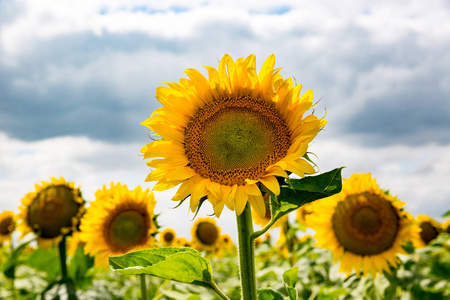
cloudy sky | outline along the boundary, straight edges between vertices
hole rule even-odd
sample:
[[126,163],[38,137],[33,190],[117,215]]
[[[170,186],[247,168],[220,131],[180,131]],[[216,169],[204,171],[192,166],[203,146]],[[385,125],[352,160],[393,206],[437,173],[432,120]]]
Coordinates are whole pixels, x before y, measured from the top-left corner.
[[[355,172],[372,172],[383,189],[388,189],[406,203],[406,209],[414,215],[427,214],[437,218],[450,208],[450,7],[449,1],[301,1],[297,0],[265,1],[131,1],[66,1],[0,0],[0,210],[16,210],[23,196],[41,180],[62,176],[80,185],[86,199],[93,200],[95,191],[111,181],[120,181],[132,188],[138,185],[152,188],[144,180],[149,171],[140,154],[140,148],[150,141],[145,127],[139,125],[160,105],[155,98],[155,88],[165,82],[178,81],[186,68],[218,67],[218,59],[228,52],[234,59],[254,53],[259,67],[267,56],[274,52],[283,77],[293,76],[306,89],[313,89],[315,100],[322,99],[316,109],[316,115],[325,115],[329,123],[316,139],[311,149],[320,158],[317,162],[322,171],[345,165],[344,178]],[[191,217],[186,204],[175,210],[170,199],[174,191],[156,194],[163,225],[172,226],[188,237]],[[218,221],[229,234],[234,232],[234,215],[226,212]],[[213,213],[211,207],[204,207],[203,214]]]

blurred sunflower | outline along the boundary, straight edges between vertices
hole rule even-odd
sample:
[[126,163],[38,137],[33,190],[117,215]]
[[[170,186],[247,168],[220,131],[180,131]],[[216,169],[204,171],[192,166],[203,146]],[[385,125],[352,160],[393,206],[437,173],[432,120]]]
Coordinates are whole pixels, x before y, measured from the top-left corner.
[[[299,208],[297,211],[297,217],[296,219],[298,223],[303,225],[307,226],[306,221],[306,216],[312,213],[313,209],[313,207],[312,203],[307,203]],[[314,203],[318,201],[313,202]]]
[[171,228],[165,228],[160,234],[160,241],[163,246],[166,247],[174,246],[175,243],[176,245],[176,236],[175,231]]
[[18,228],[22,233],[22,237],[31,232],[38,234],[38,243],[40,247],[46,247],[58,243],[63,237],[75,229],[81,217],[85,210],[84,207],[85,202],[82,197],[80,189],[75,187],[74,182],[68,182],[62,177],[58,179],[52,177],[50,183],[42,181],[41,185],[35,184],[35,192],[28,193],[22,200],[22,206],[19,207],[20,210]]
[[199,218],[194,224],[191,230],[192,238],[192,247],[199,250],[204,250],[212,252],[215,251],[218,245],[220,234],[221,229],[216,224],[216,220],[209,218]]
[[443,231],[449,233],[450,233],[450,219],[449,219],[443,223],[442,224],[441,226]]
[[422,248],[429,244],[432,241],[439,235],[441,229],[441,225],[436,221],[430,217],[429,217],[425,215],[419,215],[416,220],[420,228],[420,233],[418,237],[413,242],[414,246],[417,248]]
[[313,213],[306,216],[308,225],[316,231],[315,237],[318,245],[333,251],[335,262],[341,260],[339,271],[346,272],[348,277],[354,269],[358,277],[361,271],[365,277],[370,272],[374,276],[383,271],[390,273],[390,266],[398,267],[397,253],[405,253],[402,247],[413,236],[417,233],[412,216],[408,213],[402,210],[404,203],[391,196],[386,192],[380,189],[376,182],[370,174],[354,174],[348,179],[344,181],[343,189],[339,194],[314,202]]
[[178,238],[177,237],[176,243],[177,247],[190,247],[190,243],[189,242],[186,238],[182,237]]
[[305,112],[313,106],[312,100],[313,94],[310,89],[300,98],[301,85],[294,85],[292,78],[283,79],[279,73],[280,69],[274,69],[275,55],[268,56],[258,75],[254,54],[234,61],[227,53],[220,61],[218,71],[212,67],[205,67],[208,72],[208,80],[196,69],[186,69],[189,79],[183,78],[177,83],[167,83],[168,87],[157,87],[156,97],[163,106],[153,112],[150,118],[142,123],[162,138],[145,145],[141,150],[148,166],[155,169],[147,176],[146,181],[158,181],[153,190],[166,190],[181,184],[172,200],[183,201],[190,195],[190,207],[193,212],[197,209],[200,199],[205,196],[213,206],[215,215],[219,217],[225,205],[240,216],[248,201],[261,217],[266,216],[266,209],[260,188],[261,184],[278,196],[280,187],[276,177],[288,177],[286,170],[302,177],[317,172],[304,157],[309,144],[326,123],[324,119],[319,119],[312,114],[304,117]]
[[225,254],[231,254],[236,252],[236,247],[231,238],[230,235],[226,234],[223,234],[219,236],[218,246],[219,250],[219,251]]
[[11,211],[5,211],[1,213],[0,214],[0,245],[4,244],[2,243],[8,244],[10,243],[12,234],[15,228],[16,222],[16,215]]
[[127,186],[119,183],[115,185],[111,182],[111,186],[108,190],[105,185],[102,190],[98,190],[95,195],[96,199],[87,210],[81,221],[80,230],[80,240],[85,243],[85,253],[95,257],[95,265],[102,267],[107,268],[108,264],[108,255],[120,255],[130,251],[153,247],[155,244],[155,240],[154,236],[157,232],[157,228],[154,218],[154,209],[156,202],[153,193],[150,193],[148,189],[144,191],[138,186],[131,192]]

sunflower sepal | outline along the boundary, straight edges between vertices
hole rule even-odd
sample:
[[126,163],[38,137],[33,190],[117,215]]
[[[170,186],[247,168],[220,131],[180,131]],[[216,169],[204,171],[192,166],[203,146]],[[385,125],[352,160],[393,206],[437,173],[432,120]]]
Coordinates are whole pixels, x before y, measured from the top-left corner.
[[212,269],[209,261],[202,256],[197,250],[185,247],[165,247],[163,248],[148,249],[132,252],[118,256],[109,256],[108,260],[111,269],[116,272],[128,275],[149,275],[170,280],[204,287],[212,290],[218,294],[222,299],[228,299],[218,288],[212,277]]

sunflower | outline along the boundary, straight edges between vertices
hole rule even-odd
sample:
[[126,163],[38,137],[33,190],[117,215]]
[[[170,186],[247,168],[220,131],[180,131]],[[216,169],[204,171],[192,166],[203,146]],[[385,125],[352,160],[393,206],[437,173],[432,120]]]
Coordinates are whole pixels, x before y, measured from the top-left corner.
[[319,200],[313,203],[313,213],[306,216],[307,224],[316,230],[315,238],[318,245],[333,251],[335,262],[341,260],[339,272],[346,272],[348,277],[353,269],[359,277],[361,270],[365,277],[369,272],[374,276],[383,271],[390,273],[390,266],[398,267],[397,253],[405,254],[402,246],[413,236],[417,233],[412,216],[408,213],[402,210],[404,203],[391,196],[386,192],[380,189],[376,182],[370,174],[355,174],[345,181],[341,192],[328,198]]
[[39,246],[44,247],[56,244],[66,235],[75,229],[84,211],[84,206],[85,202],[82,197],[80,189],[75,187],[74,182],[68,182],[62,177],[58,179],[52,177],[50,183],[42,181],[41,185],[35,184],[35,192],[28,193],[22,200],[22,206],[19,207],[20,211],[19,217],[20,221],[18,225],[19,229],[22,233],[22,237],[29,233],[33,232],[37,234]]
[[220,232],[220,227],[217,226],[215,220],[210,218],[199,218],[194,224],[191,230],[192,238],[192,247],[199,250],[204,250],[212,252],[216,250],[219,242]]
[[441,226],[438,222],[431,218],[425,215],[419,215],[416,220],[419,225],[420,229],[420,233],[418,237],[413,241],[415,247],[418,248],[422,248],[429,244],[432,241],[438,236],[441,230]]
[[226,234],[223,234],[219,236],[219,238],[218,245],[221,252],[228,253],[235,253],[236,251],[236,247],[231,238],[230,235]]
[[120,255],[130,251],[153,247],[155,243],[154,235],[158,232],[154,218],[154,209],[156,202],[153,193],[150,193],[148,189],[144,191],[138,186],[131,192],[126,185],[112,183],[109,189],[104,186],[102,190],[98,190],[95,195],[96,199],[87,210],[81,221],[80,230],[80,240],[85,243],[85,253],[95,257],[95,265],[101,267],[107,268],[108,264],[108,255]]
[[182,237],[179,238],[178,237],[175,244],[179,247],[190,247],[190,243],[189,242],[186,238]]
[[208,72],[208,80],[196,69],[187,69],[185,72],[190,79],[183,78],[177,83],[167,83],[168,87],[157,87],[156,97],[163,106],[153,112],[150,118],[141,123],[161,137],[145,146],[141,149],[148,166],[154,169],[147,177],[145,181],[158,181],[153,189],[159,191],[166,190],[181,184],[172,200],[183,201],[190,195],[190,207],[193,212],[197,209],[201,198],[206,197],[213,206],[215,215],[219,217],[225,205],[240,216],[248,201],[262,218],[266,213],[263,196],[260,189],[262,184],[275,194],[281,193],[277,177],[288,177],[287,170],[302,177],[317,172],[306,159],[302,158],[306,153],[309,144],[326,123],[324,119],[319,119],[313,115],[303,116],[312,106],[313,93],[310,89],[300,97],[301,85],[294,85],[292,78],[283,79],[279,73],[281,69],[274,69],[275,59],[274,55],[268,56],[258,75],[254,55],[234,60],[226,54],[220,61],[218,70],[212,67],[205,67]]
[[175,231],[171,228],[165,228],[160,234],[160,240],[161,244],[165,247],[169,247],[172,246],[177,243],[175,242],[177,241]]
[[1,213],[0,214],[0,245],[8,243],[11,241],[11,237],[13,230],[14,232],[16,221],[16,217],[13,211],[5,211]]

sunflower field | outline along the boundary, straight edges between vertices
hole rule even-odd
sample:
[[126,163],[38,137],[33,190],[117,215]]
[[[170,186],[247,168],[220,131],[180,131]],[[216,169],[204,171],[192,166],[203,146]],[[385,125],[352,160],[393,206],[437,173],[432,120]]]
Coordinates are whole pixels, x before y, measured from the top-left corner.
[[[152,141],[140,150],[150,170],[145,182],[155,182],[151,189],[138,186],[133,189],[119,182],[105,185],[95,193],[95,200],[86,203],[79,185],[62,177],[43,181],[26,194],[18,207],[19,212],[5,211],[0,213],[0,299],[268,299],[450,299],[450,211],[442,215],[442,223],[424,215],[414,217],[404,209],[406,203],[377,183],[370,173],[354,174],[342,180],[342,166],[329,171],[319,171],[308,148],[327,123],[324,117],[314,116],[313,92],[309,90],[300,95],[302,85],[280,75],[273,54],[267,58],[257,73],[254,54],[234,61],[228,54],[220,60],[218,69],[207,67],[208,78],[193,68],[185,70],[188,77],[156,89],[156,99],[163,105],[140,124],[149,128]],[[177,190],[172,199],[178,206],[187,201],[194,216],[190,237],[183,237],[170,227],[162,227],[154,210],[158,200],[153,191]],[[220,217],[224,209],[235,211],[237,233],[220,226]],[[205,201],[212,206],[214,214],[208,218],[197,216]]]

